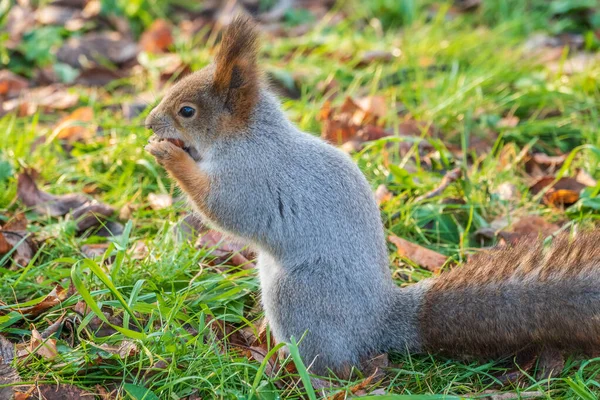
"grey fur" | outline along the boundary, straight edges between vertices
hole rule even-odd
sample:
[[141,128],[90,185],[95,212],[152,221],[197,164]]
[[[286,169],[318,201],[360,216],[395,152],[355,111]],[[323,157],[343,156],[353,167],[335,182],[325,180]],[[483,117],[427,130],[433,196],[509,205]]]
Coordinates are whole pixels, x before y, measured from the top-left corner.
[[393,284],[388,265],[388,257],[380,214],[368,183],[354,162],[344,153],[319,139],[300,131],[290,123],[280,109],[277,99],[263,88],[247,132],[229,136],[202,150],[203,157],[198,166],[210,175],[213,182],[207,204],[214,214],[213,225],[252,244],[259,251],[258,266],[265,314],[277,341],[289,342],[292,336],[301,341],[300,350],[304,361],[315,373],[326,373],[328,368],[338,372],[372,355],[394,348],[401,350],[418,350],[416,311],[423,291],[418,287],[402,291]]

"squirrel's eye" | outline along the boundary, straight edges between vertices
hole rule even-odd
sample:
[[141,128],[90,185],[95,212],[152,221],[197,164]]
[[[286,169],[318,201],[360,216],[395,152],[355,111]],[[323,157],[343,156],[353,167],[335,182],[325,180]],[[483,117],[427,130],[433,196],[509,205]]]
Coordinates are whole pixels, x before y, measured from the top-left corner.
[[191,118],[195,113],[195,109],[189,106],[185,106],[181,108],[180,109],[178,113],[180,115],[185,118]]

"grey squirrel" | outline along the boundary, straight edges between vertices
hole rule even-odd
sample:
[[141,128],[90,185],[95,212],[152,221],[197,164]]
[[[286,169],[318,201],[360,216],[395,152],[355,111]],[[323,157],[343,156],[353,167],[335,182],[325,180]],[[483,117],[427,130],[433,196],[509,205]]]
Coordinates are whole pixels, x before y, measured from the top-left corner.
[[146,148],[187,193],[195,210],[212,226],[243,240],[258,251],[257,265],[265,314],[277,342],[303,338],[299,346],[302,359],[314,374],[326,374],[329,370],[342,376],[371,356],[386,352],[439,352],[454,356],[504,356],[531,346],[572,351],[590,351],[600,349],[600,233],[584,233],[572,238],[560,235],[548,250],[539,243],[526,242],[477,257],[463,266],[403,289],[396,286],[391,278],[381,216],[368,183],[350,157],[316,137],[298,130],[284,115],[277,100],[264,83],[257,65],[258,30],[249,19],[237,18],[226,29],[214,63],[186,77],[173,86],[148,116],[145,125],[155,133]]

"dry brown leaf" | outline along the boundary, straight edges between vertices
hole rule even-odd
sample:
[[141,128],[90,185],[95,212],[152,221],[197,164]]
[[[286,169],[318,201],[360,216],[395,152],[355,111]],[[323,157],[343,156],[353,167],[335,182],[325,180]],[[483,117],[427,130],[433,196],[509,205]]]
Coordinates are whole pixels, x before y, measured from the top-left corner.
[[15,74],[9,70],[0,70],[0,97],[2,96],[10,98],[18,96],[22,91],[28,87],[28,81],[24,78],[20,76]]
[[517,126],[520,120],[519,118],[513,115],[512,115],[501,118],[497,125],[498,127],[503,128],[513,128]]
[[394,59],[396,54],[400,54],[399,50],[393,52],[385,50],[370,50],[372,51],[367,51],[361,54],[359,62],[358,61],[358,66],[366,66],[375,62],[388,62]]
[[6,20],[3,29],[10,37],[5,47],[13,49],[20,44],[23,34],[30,30],[35,24],[34,14],[30,7],[28,2],[21,2],[16,4],[12,4],[6,17]]
[[125,359],[125,358],[134,356],[139,353],[139,349],[135,343],[127,340],[123,340],[118,346],[112,346],[106,343],[98,346],[103,350],[111,354],[118,355],[121,359]]
[[126,63],[135,59],[138,53],[138,47],[136,43],[117,32],[92,32],[79,37],[71,37],[57,52],[58,61],[68,64],[74,68],[85,69],[102,66],[107,60],[117,65],[121,65]]
[[356,141],[360,143],[373,140],[377,140],[390,134],[378,125],[379,121],[387,112],[387,108],[385,100],[382,96],[370,96],[355,100],[349,97],[347,97],[342,105],[337,109],[332,109],[330,103],[326,101],[320,113],[319,118],[323,123],[321,137],[329,142],[340,145],[350,141]]
[[597,181],[586,171],[582,169],[579,169],[575,178],[578,182],[586,186],[590,187],[594,187],[597,185]]
[[1,230],[10,231],[25,231],[27,228],[28,222],[26,217],[24,213],[20,212],[10,219],[5,225],[0,228]]
[[547,205],[564,208],[569,206],[577,202],[579,198],[579,194],[586,186],[585,184],[578,181],[574,178],[561,178],[555,183],[555,178],[551,176],[547,176],[541,178],[530,187],[531,194],[539,194],[542,190],[546,190],[542,200]]
[[499,185],[493,193],[497,195],[501,200],[507,201],[516,200],[520,197],[520,193],[516,185],[506,182]]
[[80,234],[92,228],[101,227],[97,235],[102,236],[119,235],[123,227],[118,223],[106,220],[114,214],[114,209],[107,205],[90,199],[83,195],[77,194],[69,194],[58,196],[52,195],[40,190],[35,183],[35,179],[37,172],[33,170],[27,170],[18,176],[18,184],[17,191],[18,197],[26,206],[31,207],[39,214],[46,214],[52,216],[62,216],[70,212],[72,217],[77,222],[77,229]]
[[140,44],[141,49],[147,52],[156,53],[167,51],[169,47],[173,44],[172,27],[167,21],[160,19],[154,21],[146,31],[141,35]]
[[568,155],[569,154],[565,154],[556,156],[550,156],[543,153],[534,153],[526,162],[525,167],[526,171],[530,176],[537,177],[552,175],[562,166]]
[[234,242],[229,239],[222,233],[211,229],[201,234],[196,242],[196,248],[202,248],[211,249],[211,256],[215,257],[215,263],[218,264],[226,263],[236,267],[240,266],[244,269],[250,269],[255,267],[254,263],[249,261],[248,257],[252,258],[252,255],[247,251],[245,251],[245,246]]
[[135,260],[142,260],[146,258],[149,253],[149,250],[145,242],[141,240],[137,240],[135,244],[133,250],[132,258]]
[[381,184],[377,188],[375,192],[375,198],[377,202],[378,205],[381,205],[382,203],[390,201],[393,197],[393,194],[389,191],[385,185]]
[[150,205],[153,210],[159,210],[171,207],[173,204],[173,199],[169,194],[165,194],[150,193],[148,196],[148,201]]
[[[94,332],[94,336],[99,337],[107,337],[112,335],[117,332],[113,327],[107,324],[96,315],[94,315],[89,322],[86,328]],[[114,309],[105,307],[102,310],[105,317],[112,324],[118,326],[123,326],[123,319],[119,316],[113,315]],[[84,301],[78,301],[73,307],[73,311],[81,316],[83,318],[92,312]]]
[[77,230],[80,234],[91,228],[100,226],[108,218],[114,214],[115,210],[111,207],[105,204],[92,200],[71,211],[71,215],[77,223]]
[[21,381],[17,371],[10,365],[14,357],[14,344],[10,342],[2,336],[0,336],[0,399],[12,399],[16,394],[13,385]]
[[[37,251],[37,246],[29,233],[22,231],[10,231],[0,230],[0,243],[6,243],[11,247],[4,253],[0,252],[0,256],[6,254],[10,251],[13,250],[11,257],[15,264],[21,267],[27,266]],[[12,249],[16,246],[16,249]]]
[[560,227],[557,225],[549,222],[539,216],[527,216],[518,220],[518,221],[511,225],[510,231],[502,231],[497,234],[504,242],[510,243],[514,243],[524,238],[530,238],[547,237],[559,231]]
[[434,251],[408,241],[394,235],[389,235],[388,239],[390,242],[397,246],[397,251],[399,255],[407,258],[417,264],[424,267],[430,271],[434,272],[438,272],[445,263],[448,257]]
[[373,358],[367,362],[367,368],[363,371],[369,376],[347,390],[341,391],[333,395],[328,397],[328,400],[344,400],[350,395],[360,395],[366,392],[367,388],[371,383],[376,382],[384,377],[383,369],[389,366],[389,362],[387,354],[383,354]]
[[53,131],[52,136],[58,139],[65,140],[69,143],[72,143],[78,141],[85,141],[89,140],[94,136],[96,129],[91,125],[94,118],[94,113],[92,107],[82,107],[77,109],[67,116],[61,119]]
[[81,19],[81,11],[73,8],[54,5],[46,5],[48,6],[41,7],[36,10],[35,15],[37,22],[43,25],[59,25],[63,26],[66,25],[73,26],[73,21]]
[[[544,398],[546,397],[542,392],[538,391],[529,391],[509,392],[499,393],[492,390],[487,390],[480,393],[473,394],[473,397],[476,397],[481,400],[512,400],[535,399]],[[485,393],[485,396],[480,396]]]
[[34,328],[31,333],[32,333],[32,337],[27,350],[30,354],[34,352],[38,355],[48,360],[51,360],[57,357],[58,353],[56,346],[56,339],[44,339],[38,331]]
[[6,239],[3,234],[4,233],[0,232],[0,256],[2,256],[9,252],[13,247]]
[[53,289],[41,302],[32,306],[21,308],[16,308],[13,310],[19,312],[22,314],[31,316],[35,316],[39,315],[49,309],[59,304],[67,298],[67,290],[61,286],[57,284]]
[[544,201],[547,205],[551,205],[556,207],[563,208],[567,207],[576,203],[579,199],[579,192],[574,191],[565,189],[560,189],[548,192],[544,197]]
[[36,113],[40,109],[44,112],[56,110],[62,110],[70,108],[76,105],[79,99],[79,95],[75,93],[70,92],[60,85],[52,85],[44,87],[35,88],[24,91],[21,97],[5,101],[0,108],[6,112],[15,111],[20,116],[30,116]]
[[32,207],[40,214],[47,214],[51,216],[62,216],[66,214],[70,211],[78,208],[90,201],[85,196],[76,194],[70,194],[59,196],[49,194],[38,189],[34,179],[37,173],[32,170],[28,170],[18,175],[18,186],[17,193],[20,200],[28,207]]
[[69,400],[92,399],[96,397],[93,393],[87,392],[73,385],[66,384],[54,385],[45,384],[37,386],[37,389],[41,395],[43,399],[48,400]]
[[95,258],[101,258],[105,253],[109,246],[109,243],[96,243],[94,244],[86,244],[81,247],[82,253],[88,258],[94,259]]

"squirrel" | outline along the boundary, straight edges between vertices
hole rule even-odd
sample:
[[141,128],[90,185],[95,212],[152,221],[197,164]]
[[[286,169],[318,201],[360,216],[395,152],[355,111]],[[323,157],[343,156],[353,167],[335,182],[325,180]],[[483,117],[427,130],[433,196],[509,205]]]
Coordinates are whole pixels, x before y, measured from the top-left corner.
[[300,356],[312,373],[345,375],[372,356],[388,352],[413,353],[442,353],[452,356],[499,357],[532,347],[584,352],[600,349],[600,231],[558,236],[548,248],[537,242],[526,242],[478,255],[461,267],[403,288],[396,285],[391,276],[382,218],[369,184],[350,156],[310,134],[302,132],[288,120],[257,67],[259,30],[249,18],[238,17],[226,28],[213,63],[177,82],[147,117],[145,126],[154,132],[146,148],[188,196],[195,211],[212,226],[245,242],[257,250],[257,267],[265,316],[278,343],[298,339]]

